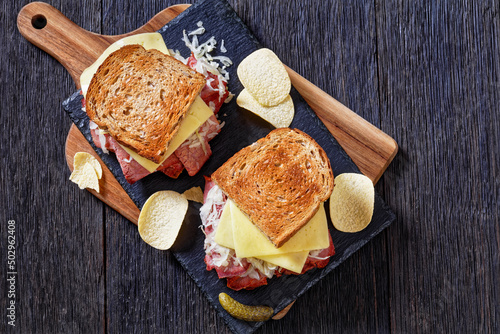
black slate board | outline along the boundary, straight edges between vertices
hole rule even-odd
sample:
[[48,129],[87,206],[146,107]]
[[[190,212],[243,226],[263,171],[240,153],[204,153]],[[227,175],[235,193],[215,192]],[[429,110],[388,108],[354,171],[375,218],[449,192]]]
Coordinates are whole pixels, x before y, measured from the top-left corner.
[[[269,280],[268,285],[251,291],[232,291],[226,287],[226,281],[218,279],[215,271],[206,271],[204,262],[203,233],[198,229],[190,247],[186,250],[174,252],[174,255],[201,289],[234,333],[251,333],[262,324],[240,321],[229,316],[221,307],[218,301],[218,293],[225,292],[242,302],[248,304],[262,304],[272,306],[277,313],[298,297],[396,219],[394,215],[377,193],[373,218],[369,226],[361,232],[353,234],[342,233],[330,228],[336,252],[325,269],[311,271],[301,276],[286,276]],[[181,192],[194,186],[203,186],[204,182],[203,175],[209,175],[237,151],[267,134],[273,128],[245,110],[237,107],[234,99],[223,107],[219,113],[219,119],[226,123],[220,134],[211,141],[212,156],[196,176],[190,177],[184,172],[177,180],[173,180],[160,173],[155,173],[131,185],[125,180],[118,162],[113,155],[105,154],[93,144],[88,125],[88,118],[81,108],[81,92],[76,92],[62,103],[70,117],[100,156],[134,202],[140,208],[151,194],[157,191],[168,189]],[[220,42],[223,38],[228,53],[213,54],[229,56],[235,64],[228,68],[230,75],[229,90],[237,96],[243,88],[236,75],[236,68],[243,58],[260,47],[260,45],[227,2],[222,0],[204,0],[193,5],[159,31],[163,36],[168,48],[178,50],[187,58],[189,51],[181,40],[183,30],[191,31],[197,28],[196,23],[202,21],[207,33],[198,37],[201,43],[213,36]],[[352,172],[359,173],[359,170],[296,90],[292,88],[291,95],[295,106],[296,114],[290,127],[301,129],[315,139],[327,153],[331,162],[334,175]],[[190,225],[200,225],[199,216],[190,213]],[[200,207],[192,203],[190,212]]]

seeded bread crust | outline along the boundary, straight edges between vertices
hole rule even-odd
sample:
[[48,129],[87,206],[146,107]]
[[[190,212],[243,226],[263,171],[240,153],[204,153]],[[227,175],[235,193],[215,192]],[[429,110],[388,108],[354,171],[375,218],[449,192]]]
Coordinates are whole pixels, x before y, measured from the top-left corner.
[[131,149],[140,155],[156,163],[160,163],[170,141],[178,130],[180,125],[191,105],[205,84],[205,78],[176,59],[157,50],[145,50],[141,45],[127,45],[112,53],[101,65],[91,80],[86,97],[86,111],[89,117],[93,121],[102,129],[106,130],[121,144]]
[[265,137],[238,152],[212,174],[212,179],[236,204],[250,219],[270,240],[276,247],[280,247],[287,241],[309,221],[319,209],[320,204],[328,199],[333,191],[334,179],[329,160],[324,150],[308,135],[298,129],[280,128],[272,131]]

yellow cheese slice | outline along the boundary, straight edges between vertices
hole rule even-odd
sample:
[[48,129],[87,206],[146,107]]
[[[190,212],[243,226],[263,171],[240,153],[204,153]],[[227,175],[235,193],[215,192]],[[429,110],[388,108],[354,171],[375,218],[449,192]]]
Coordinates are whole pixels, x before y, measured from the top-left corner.
[[292,271],[296,273],[301,273],[304,265],[306,261],[310,251],[301,251],[303,252],[289,253],[277,255],[260,256],[256,257],[270,263],[284,268]]
[[146,49],[156,49],[168,55],[170,54],[165,44],[162,36],[158,33],[144,33],[126,37],[115,42],[108,47],[91,66],[83,71],[80,77],[80,83],[83,96],[85,96],[92,78],[99,67],[110,54],[126,45],[138,44],[142,46]]
[[318,211],[308,223],[301,229],[280,248],[276,248],[264,234],[250,221],[246,215],[242,212],[232,202],[231,213],[233,224],[233,236],[235,243],[235,251],[239,257],[255,257],[271,255],[275,255],[328,248],[329,244],[329,235],[326,214],[322,203]]
[[[177,133],[171,141],[169,146],[160,164],[157,164],[139,155],[135,152],[128,148],[120,145],[128,154],[148,171],[153,172],[188,138],[214,113],[204,102],[199,95],[192,104]],[[146,49],[156,49],[168,55],[169,52],[160,33],[144,33],[123,38],[109,46],[97,60],[89,67],[83,71],[80,78],[80,82],[82,90],[82,94],[85,96],[92,78],[99,67],[111,53],[126,45],[137,44],[141,45]]]
[[169,146],[159,165],[139,155],[135,152],[128,148],[120,145],[130,156],[150,172],[154,172],[183,142],[187,139],[209,118],[213,115],[213,111],[207,106],[200,96],[198,96],[193,103],[181,124],[180,128],[174,137],[170,142]]
[[225,205],[222,212],[217,229],[216,234],[214,239],[216,243],[224,247],[233,249],[235,248],[234,244],[232,224],[231,215],[231,205],[232,201],[228,200]]
[[[217,229],[215,237],[215,242],[220,245],[229,248],[235,249],[235,245],[239,242],[234,237],[234,225],[240,223],[239,214],[241,212],[236,206],[233,201],[228,200],[223,210]],[[258,258],[270,263],[298,273],[301,272],[309,253],[309,249],[304,251],[287,253],[282,253],[274,255],[258,256]],[[269,243],[274,247],[270,241],[266,238],[265,242]],[[234,209],[236,213],[236,216],[231,215]],[[261,245],[257,243],[254,247],[258,247]],[[242,257],[236,252],[237,257]],[[261,234],[261,231],[256,230]]]

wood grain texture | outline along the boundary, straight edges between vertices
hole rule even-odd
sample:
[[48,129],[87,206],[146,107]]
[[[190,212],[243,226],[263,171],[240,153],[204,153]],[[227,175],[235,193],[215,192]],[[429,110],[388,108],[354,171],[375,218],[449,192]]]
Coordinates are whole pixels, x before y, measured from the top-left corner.
[[[305,294],[282,320],[267,322],[258,333],[388,333],[498,333],[500,320],[500,209],[498,203],[500,196],[500,110],[498,106],[500,82],[500,21],[498,1],[467,2],[463,1],[323,1],[319,2],[231,0],[232,5],[264,46],[273,49],[288,66],[398,141],[401,150],[375,187],[398,216],[398,220]],[[58,62],[25,40],[16,29],[16,16],[26,2],[10,1],[0,3],[1,78],[0,147],[0,220],[0,262],[6,264],[6,220],[17,220],[18,253],[17,328],[8,327],[5,320],[0,321],[0,333],[122,333],[145,332],[190,333],[229,333],[228,329],[178,263],[167,253],[155,251],[140,240],[135,226],[94,197],[70,184],[64,157],[64,144],[70,123],[60,103],[75,90],[72,78]],[[108,35],[123,34],[138,28],[174,1],[111,1],[83,0],[77,6],[71,1],[53,0],[48,2],[85,30]],[[7,299],[2,291],[0,307],[4,319]],[[5,270],[0,270],[0,281],[5,282]]]
[[389,249],[391,293],[391,327],[394,332],[495,333],[500,332],[500,264],[499,260],[500,232],[499,218],[500,172],[499,144],[500,124],[499,112],[500,54],[499,49],[500,33],[499,2],[487,1],[473,4],[467,1],[444,1],[446,2],[411,3],[381,2],[377,12],[381,111],[384,118],[390,118],[393,131],[400,144],[401,152],[388,176],[392,182],[384,185],[385,198],[397,208],[398,221],[391,228],[392,236]]
[[[76,26],[60,12],[46,4],[37,2],[25,5],[18,16],[18,24],[20,32],[30,41],[58,59],[74,78],[78,78],[85,67],[77,63],[79,53],[85,54],[85,64],[98,56],[89,49],[95,48],[100,50],[105,46],[125,36],[133,34],[153,31],[157,30],[189,6],[187,5],[175,5],[162,10],[144,25],[136,29],[132,33],[109,36],[100,35],[86,31]],[[291,69],[287,67],[292,83],[322,120],[364,174],[372,179],[375,184],[393,159],[397,152],[397,144],[392,138],[359,116]],[[136,224],[139,212],[135,206],[130,207],[131,200],[109,171],[105,168],[103,180],[99,183],[102,191],[98,194],[91,190],[93,194]],[[71,170],[74,153],[84,151],[95,155],[91,147],[82,137],[73,125],[69,132],[66,142],[66,159]],[[49,24],[41,33],[32,26],[31,18],[41,15],[45,16]],[[74,35],[82,36],[85,46],[81,51],[82,43],[75,43],[72,37]],[[80,82],[76,79],[75,83],[78,88]]]
[[[142,26],[134,31],[112,36],[102,35],[83,29],[70,20],[58,10],[50,5],[42,2],[33,2],[23,7],[19,13],[17,19],[18,28],[22,35],[29,41],[54,57],[63,65],[72,76],[78,89],[80,85],[80,74],[94,62],[110,44],[124,37],[140,33],[156,31],[186,8],[186,5],[178,5],[167,8],[158,13]],[[47,24],[43,27],[36,27],[32,22],[38,18],[42,18]]]

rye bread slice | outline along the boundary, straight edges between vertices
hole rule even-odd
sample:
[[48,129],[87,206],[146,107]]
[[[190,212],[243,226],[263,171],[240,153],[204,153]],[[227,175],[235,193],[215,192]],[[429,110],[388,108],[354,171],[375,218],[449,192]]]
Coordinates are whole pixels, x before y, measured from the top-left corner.
[[212,179],[222,190],[250,219],[270,240],[276,247],[280,247],[305,225],[306,225],[318,210],[321,203],[327,200],[333,191],[334,179],[329,159],[323,149],[308,135],[298,129],[280,128],[272,131],[265,137],[239,151],[211,175]]
[[101,129],[108,130],[111,136],[121,144],[131,149],[140,155],[156,163],[160,163],[170,141],[178,130],[181,123],[193,102],[205,84],[205,77],[174,58],[155,49],[145,50],[141,45],[127,45],[112,53],[101,65],[91,80],[86,97],[86,111],[90,119],[96,123]]

